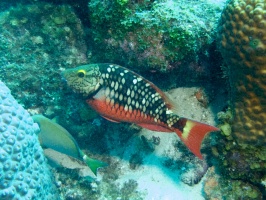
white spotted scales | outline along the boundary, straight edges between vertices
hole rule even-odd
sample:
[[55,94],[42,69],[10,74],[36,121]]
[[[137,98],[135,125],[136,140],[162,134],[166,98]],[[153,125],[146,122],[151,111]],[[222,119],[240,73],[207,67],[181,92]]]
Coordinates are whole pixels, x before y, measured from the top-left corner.
[[161,90],[152,83],[139,75],[128,69],[114,64],[88,64],[72,69],[64,70],[63,75],[69,85],[74,91],[83,95],[87,99],[87,103],[102,116],[110,121],[121,122],[128,122],[137,124],[147,129],[165,132],[176,132],[181,139],[194,154],[201,158],[200,147],[202,141],[205,135],[209,132],[218,130],[217,128],[212,126],[184,118],[180,117],[173,112],[173,104]]

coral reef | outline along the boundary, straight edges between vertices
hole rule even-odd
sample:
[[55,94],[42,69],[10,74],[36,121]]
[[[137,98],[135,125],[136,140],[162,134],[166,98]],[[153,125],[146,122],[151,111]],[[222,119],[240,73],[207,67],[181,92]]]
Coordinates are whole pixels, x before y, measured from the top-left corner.
[[0,80],[0,199],[4,200],[17,199],[38,199],[55,200],[60,198],[53,182],[53,178],[51,172],[50,172],[37,137],[37,134],[39,130],[38,125],[33,123],[33,121],[28,112],[20,105],[16,101],[11,95],[9,90]]
[[220,176],[215,173],[215,171],[214,167],[213,167],[208,170],[206,177],[206,179],[204,182],[204,192],[207,200],[226,200],[235,199],[256,200],[262,200],[263,198],[262,194],[259,189],[255,186],[247,182],[244,182],[240,180],[229,180],[222,177],[224,176]]
[[[56,183],[64,199],[68,200],[105,199],[109,197],[113,199],[170,199],[176,195],[181,199],[190,198],[201,199],[202,195],[192,193],[201,190],[201,179],[207,169],[206,163],[199,162],[193,155],[188,153],[174,135],[143,131],[138,135],[140,128],[133,125],[110,123],[98,117],[89,109],[84,101],[67,90],[61,82],[60,70],[89,62],[112,62],[133,68],[137,71],[147,72],[147,77],[153,81],[157,79],[165,88],[170,89],[169,80],[175,83],[179,81],[183,87],[187,80],[194,83],[212,67],[205,58],[216,57],[208,53],[208,46],[212,43],[217,16],[221,10],[214,3],[210,4],[203,0],[181,1],[132,1],[124,0],[104,1],[89,0],[89,12],[85,17],[72,9],[83,6],[87,1],[49,1],[30,0],[26,3],[22,0],[17,0],[18,4],[6,0],[0,3],[0,10],[7,10],[0,13],[0,77],[9,87],[19,102],[33,114],[41,113],[50,118],[56,117],[59,123],[68,129],[80,145],[82,150],[91,155],[110,163],[110,167],[100,170],[98,179],[93,181],[86,178],[75,169],[55,169]],[[191,118],[214,124],[214,119],[212,111],[208,109],[217,91],[212,92],[212,98],[206,98],[202,89],[197,88],[191,91],[187,87],[175,92],[175,101],[180,102],[180,113],[185,114]],[[176,73],[167,73],[177,69],[181,76]],[[218,153],[223,149],[216,148]],[[189,193],[184,196],[183,191]],[[167,72],[162,74],[156,72]],[[9,8],[11,3],[13,7]]]
[[[226,76],[229,80],[230,96],[229,108],[222,112],[218,113],[222,135],[213,135],[211,155],[208,160],[214,166],[216,171],[221,177],[216,180],[209,176],[206,181],[206,194],[208,199],[215,199],[215,193],[221,195],[216,199],[223,199],[222,196],[231,199],[261,199],[265,198],[266,190],[263,184],[266,174],[266,121],[266,98],[265,94],[266,90],[266,78],[265,74],[266,66],[266,59],[265,28],[266,18],[265,14],[266,0],[232,0],[227,2],[221,17],[218,33],[219,48],[227,65],[222,67]],[[207,189],[212,183],[214,186],[213,192]]]
[[220,49],[228,67],[224,69],[229,79],[231,92],[231,105],[233,113],[232,133],[238,143],[246,144],[249,143],[257,145],[266,145],[266,79],[266,35],[265,31],[266,25],[266,17],[265,13],[266,5],[266,0],[232,0],[227,5],[223,11],[219,27],[219,35]]
[[92,0],[89,3],[91,25],[92,62],[111,62],[119,64],[142,71],[151,71],[168,72],[175,68],[179,68],[183,61],[189,62],[197,60],[197,56],[198,52],[206,52],[209,44],[213,41],[214,31],[216,24],[216,18],[221,10],[216,4],[210,4],[205,1],[174,1],[170,0],[164,1],[137,1],[139,2],[115,0],[111,2],[107,0],[102,1],[98,0]]
[[78,170],[62,169],[61,168],[60,173],[56,173],[56,177],[57,181],[60,185],[59,189],[61,190],[63,198],[67,200],[72,200],[77,199],[75,200],[100,199],[125,199],[140,200],[145,199],[143,194],[137,190],[138,183],[134,179],[130,179],[130,178],[123,182],[119,182],[120,175],[124,173],[121,169],[122,166],[118,160],[112,158],[108,161],[111,163],[111,166],[100,170],[104,170],[101,177],[99,180],[81,177]]
[[56,112],[61,110],[59,105],[63,105],[65,101],[62,94],[57,91],[62,90],[62,80],[60,74],[62,68],[68,68],[71,66],[86,62],[86,47],[84,39],[84,31],[80,21],[75,14],[71,7],[67,5],[56,5],[39,1],[37,1],[32,4],[20,4],[0,13],[0,79],[5,82],[12,92],[13,96],[26,108],[36,113],[44,113],[48,116],[54,117]]
[[216,167],[217,173],[224,176],[224,178],[242,180],[240,181],[248,182],[257,186],[259,185],[262,192],[265,192],[265,188],[263,188],[261,183],[263,179],[266,175],[266,146],[258,146],[260,147],[249,145],[243,146],[237,145],[235,141],[231,135],[225,137],[220,135],[220,136],[216,135],[215,139],[218,143],[212,146],[212,156],[213,157],[209,158],[211,163]]

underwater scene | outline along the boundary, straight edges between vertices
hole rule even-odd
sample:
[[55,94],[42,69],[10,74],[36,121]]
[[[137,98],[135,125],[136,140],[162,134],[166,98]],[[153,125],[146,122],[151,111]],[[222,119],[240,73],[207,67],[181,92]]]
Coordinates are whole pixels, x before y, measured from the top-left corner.
[[266,0],[62,0],[0,0],[0,200],[261,200],[266,199]]

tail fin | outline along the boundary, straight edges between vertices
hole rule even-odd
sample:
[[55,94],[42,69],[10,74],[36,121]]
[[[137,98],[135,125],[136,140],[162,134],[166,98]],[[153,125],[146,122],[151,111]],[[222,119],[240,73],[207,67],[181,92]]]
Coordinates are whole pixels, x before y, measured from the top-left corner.
[[184,118],[180,118],[173,126],[174,130],[181,139],[190,150],[191,152],[201,159],[203,159],[201,152],[200,153],[201,144],[205,136],[206,135],[210,132],[217,131],[219,131],[219,129],[213,126],[212,126],[199,122]]
[[85,154],[82,152],[83,155],[82,156],[83,160],[89,167],[96,176],[97,174],[97,172],[98,168],[104,167],[109,165],[108,164],[104,162],[94,159],[93,159],[89,157]]

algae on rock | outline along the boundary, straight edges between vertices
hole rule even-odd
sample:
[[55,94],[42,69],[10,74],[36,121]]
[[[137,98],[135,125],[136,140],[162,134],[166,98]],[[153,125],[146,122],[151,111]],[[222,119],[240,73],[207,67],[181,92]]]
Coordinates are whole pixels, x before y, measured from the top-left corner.
[[111,62],[137,68],[137,70],[148,71],[153,70],[163,72],[168,72],[173,68],[177,68],[182,61],[195,61],[199,51],[204,52],[213,40],[214,33],[214,29],[216,25],[216,20],[220,10],[215,4],[209,4],[203,0],[199,1],[175,1],[169,0],[161,2],[156,1],[152,2],[145,1],[137,3],[133,3],[129,1],[122,1],[118,0],[112,1],[106,1],[93,0],[89,2],[91,26],[91,35],[92,53],[95,61],[100,60],[104,62]]

